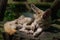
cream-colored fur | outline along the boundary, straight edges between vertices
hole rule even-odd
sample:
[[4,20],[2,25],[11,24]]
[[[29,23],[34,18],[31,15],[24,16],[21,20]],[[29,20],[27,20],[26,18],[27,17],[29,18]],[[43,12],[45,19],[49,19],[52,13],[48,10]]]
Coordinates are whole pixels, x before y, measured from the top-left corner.
[[4,26],[4,28],[5,32],[9,34],[10,35],[14,34],[16,32],[15,27],[16,29],[16,23],[15,25],[16,21],[15,19],[14,21],[10,21],[5,23]]
[[32,18],[28,17],[23,16],[25,15],[21,15],[17,20],[18,24],[26,25],[32,21]]
[[[22,27],[26,27],[23,25],[26,25],[32,21],[32,18],[26,17],[23,15],[21,15],[18,19],[11,21],[7,22],[4,24],[4,28],[5,32],[6,32],[11,35],[15,33],[17,31],[16,28],[17,26]],[[17,25],[16,23],[17,21]]]

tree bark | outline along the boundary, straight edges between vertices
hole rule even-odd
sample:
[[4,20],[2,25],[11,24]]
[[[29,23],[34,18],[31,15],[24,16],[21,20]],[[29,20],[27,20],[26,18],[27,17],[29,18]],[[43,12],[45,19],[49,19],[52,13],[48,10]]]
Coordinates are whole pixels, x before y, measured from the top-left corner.
[[52,11],[51,15],[52,19],[53,20],[58,18],[57,13],[60,8],[60,0],[55,0],[52,6],[51,7],[51,11]]
[[6,11],[7,0],[0,0],[0,21],[3,21],[4,15],[5,9]]

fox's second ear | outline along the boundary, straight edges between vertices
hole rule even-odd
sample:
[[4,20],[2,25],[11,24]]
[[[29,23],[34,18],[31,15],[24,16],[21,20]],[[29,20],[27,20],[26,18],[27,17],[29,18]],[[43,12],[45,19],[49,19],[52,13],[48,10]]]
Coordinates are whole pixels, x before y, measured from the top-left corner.
[[31,4],[31,8],[33,11],[34,12],[37,14],[43,13],[44,11],[40,9],[33,4]]
[[38,8],[33,4],[31,4],[31,9],[34,10],[32,11],[36,13],[38,10]]
[[44,13],[43,15],[43,19],[45,19],[49,18],[50,15],[51,17],[51,9],[47,9]]

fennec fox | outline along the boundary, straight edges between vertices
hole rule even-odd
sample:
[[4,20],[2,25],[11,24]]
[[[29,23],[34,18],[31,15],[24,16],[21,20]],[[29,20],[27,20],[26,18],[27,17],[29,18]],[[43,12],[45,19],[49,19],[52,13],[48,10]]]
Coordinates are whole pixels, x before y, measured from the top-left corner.
[[[15,33],[17,31],[16,28],[17,26],[21,27],[23,27],[19,30],[27,33],[33,33],[33,37],[34,36],[40,33],[41,32],[43,32],[41,31],[49,27],[50,26],[51,18],[50,13],[51,15],[51,11],[52,10],[48,9],[45,11],[42,10],[38,8],[33,4],[31,4],[31,8],[35,13],[34,15],[33,13],[34,20],[30,25],[26,25],[32,21],[32,18],[27,17],[23,16],[19,16],[21,17],[16,20],[5,23],[4,26],[5,32],[6,32],[11,35]],[[17,21],[17,25],[16,23]],[[35,29],[36,29],[36,30],[35,31]]]
[[[34,16],[34,21],[30,24],[32,25],[26,25],[21,29],[19,30],[27,33],[31,33],[29,32],[33,33],[33,37],[34,36],[38,34],[44,30],[45,29],[49,27],[50,26],[51,18],[50,13],[51,15],[51,11],[52,10],[48,9],[45,11],[42,10],[38,8],[33,4],[31,4],[31,9],[36,13],[32,16]],[[36,29],[38,30],[35,30]],[[29,31],[28,32],[28,30],[29,30]]]

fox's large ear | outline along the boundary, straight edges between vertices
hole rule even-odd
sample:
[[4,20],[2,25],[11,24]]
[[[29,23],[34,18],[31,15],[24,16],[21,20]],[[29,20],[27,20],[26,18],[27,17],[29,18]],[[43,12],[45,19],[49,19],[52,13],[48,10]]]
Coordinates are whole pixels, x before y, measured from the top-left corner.
[[44,11],[40,9],[33,4],[31,4],[31,9],[36,13],[40,13],[44,12]]
[[51,17],[51,9],[47,9],[44,13],[43,15],[43,19],[45,19],[49,18],[50,15]]

